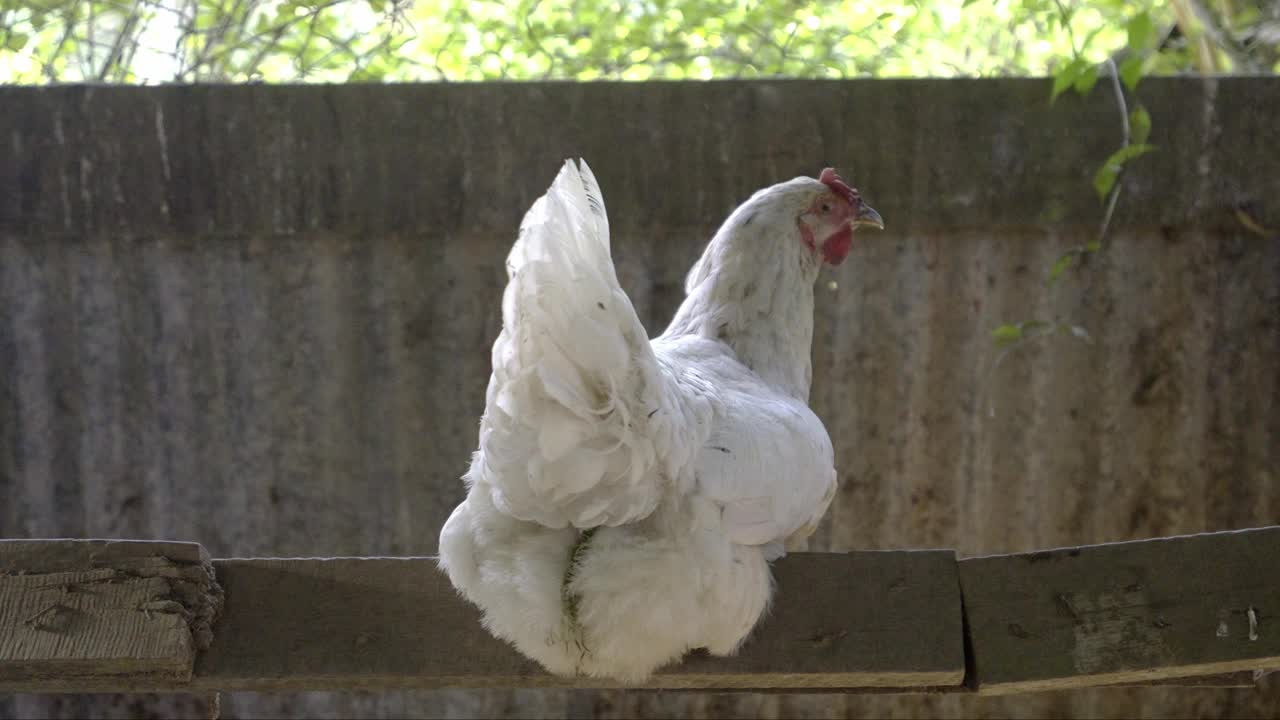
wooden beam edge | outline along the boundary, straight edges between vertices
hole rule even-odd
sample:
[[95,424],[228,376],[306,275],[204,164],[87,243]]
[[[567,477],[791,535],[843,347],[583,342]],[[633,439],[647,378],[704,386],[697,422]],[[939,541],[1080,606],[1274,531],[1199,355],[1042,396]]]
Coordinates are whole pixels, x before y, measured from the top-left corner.
[[[1280,657],[1254,658],[1226,663],[1220,662],[1005,683],[985,683],[973,675],[973,658],[966,657],[965,669],[954,672],[754,674],[736,673],[661,674],[645,686],[627,688],[642,691],[680,690],[691,691],[828,692],[929,694],[957,692],[996,695],[1094,687],[1143,687],[1166,686],[1207,687],[1251,687],[1258,672],[1280,669]],[[154,692],[423,689],[440,688],[562,688],[605,689],[626,687],[616,683],[590,678],[560,678],[547,674],[476,676],[349,675],[335,676],[313,675],[253,678],[207,677],[195,672],[188,679],[176,675],[172,679],[154,674],[148,676],[38,677],[0,682],[0,692]],[[1129,545],[1195,537],[1273,530],[1280,528],[1255,528],[1246,530],[1160,538],[1104,545]],[[200,565],[209,569],[218,608],[222,604],[221,589],[213,572],[213,562],[199,545],[197,549]],[[110,541],[110,551],[119,549],[129,558],[148,541]],[[988,557],[1030,556],[1074,549],[1072,548]],[[960,563],[979,558],[954,559],[959,587]],[[968,650],[967,613],[961,608],[965,623],[965,645]],[[0,547],[7,543],[43,541],[0,541]],[[183,557],[179,562],[191,562],[192,558]],[[209,644],[201,643],[201,655]]]
[[1065,546],[1021,552],[1007,553],[996,553],[959,557],[959,563],[996,559],[1026,558],[1035,560],[1046,559],[1058,553],[1070,553],[1077,554],[1082,551],[1125,546],[1129,547],[1206,538],[1221,538],[1233,536],[1245,536],[1253,534],[1263,534],[1280,530],[1280,525],[1271,525],[1201,533],[1191,533],[1123,541],[1116,541],[1073,546]]
[[548,674],[476,676],[347,675],[330,677],[320,676],[295,676],[271,678],[219,678],[195,676],[180,688],[195,691],[234,691],[377,690],[495,688],[548,689],[619,689],[633,691],[753,691],[769,690],[787,692],[860,691],[865,688],[912,692],[921,687],[952,686],[959,689],[962,673],[882,674],[843,673],[765,674],[707,674],[657,675],[650,682],[640,686],[626,685],[605,679],[588,677],[564,678]]
[[1261,664],[1256,660],[1188,665],[1179,667],[1129,671],[1030,681],[980,685],[976,691],[978,695],[993,696],[1037,692],[1103,687],[1211,687],[1216,688],[1255,687],[1256,683],[1253,679],[1257,673],[1280,667],[1280,658],[1267,658]]
[[696,677],[685,683],[666,683],[659,679],[644,686],[626,687],[601,681],[576,682],[547,675],[495,677],[479,684],[474,677],[435,677],[424,683],[422,678],[400,676],[336,677],[235,679],[194,677],[188,682],[175,677],[172,682],[158,683],[155,677],[129,677],[44,678],[30,683],[0,683],[0,692],[47,693],[191,693],[222,692],[353,691],[456,689],[625,689],[630,692],[711,692],[718,693],[891,694],[916,695],[957,694],[994,696],[1070,689],[1175,687],[1213,689],[1244,689],[1256,687],[1253,669],[1226,674],[1194,675],[1158,679],[1108,678],[1098,675],[1096,684],[1063,686],[1024,684],[1020,687],[1004,686],[975,689],[961,684],[958,675],[939,675],[935,681],[902,679],[900,683],[875,685],[873,680],[829,675],[829,684],[741,682],[742,676],[737,681],[718,684],[714,675]]

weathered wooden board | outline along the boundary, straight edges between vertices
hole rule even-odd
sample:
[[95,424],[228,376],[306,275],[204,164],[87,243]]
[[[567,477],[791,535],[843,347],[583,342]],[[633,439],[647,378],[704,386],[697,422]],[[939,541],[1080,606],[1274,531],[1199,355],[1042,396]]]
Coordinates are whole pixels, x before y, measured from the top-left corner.
[[[431,558],[338,558],[215,560],[218,577],[228,597],[213,645],[198,660],[191,687],[212,690],[267,690],[465,687],[611,687],[608,682],[583,678],[571,681],[550,676],[482,629],[476,609],[459,598]],[[726,659],[695,656],[657,676],[651,688],[829,688],[959,686],[964,674],[960,599],[953,552],[947,551],[794,554],[774,565],[779,587],[774,609],[737,657]]]
[[1280,527],[961,560],[959,567],[972,656],[972,678],[980,692],[994,694],[1112,684],[1125,684],[1280,667]]
[[29,691],[79,690],[88,685],[123,687],[134,685],[170,685],[190,679],[196,652],[208,643],[220,598],[207,556],[199,545],[188,543],[87,540],[0,541],[0,688]]
[[[775,564],[779,595],[772,612],[736,658],[720,659],[696,654],[660,673],[646,689],[936,693],[977,691],[993,694],[1087,686],[1160,684],[1236,687],[1251,685],[1253,670],[1280,668],[1280,633],[1273,627],[1280,603],[1280,527],[956,561],[951,551],[905,551],[791,555]],[[0,691],[259,691],[466,687],[612,687],[607,681],[553,678],[482,629],[476,609],[459,598],[431,558],[237,559],[210,561],[197,544],[58,540],[0,542]],[[964,639],[970,643],[967,685]]]

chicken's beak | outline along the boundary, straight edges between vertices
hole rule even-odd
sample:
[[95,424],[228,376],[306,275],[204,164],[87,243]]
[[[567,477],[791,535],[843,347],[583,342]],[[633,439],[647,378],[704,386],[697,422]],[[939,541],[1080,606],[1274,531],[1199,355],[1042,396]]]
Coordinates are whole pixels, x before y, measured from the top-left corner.
[[871,226],[883,230],[884,228],[884,221],[876,210],[864,203],[860,205],[858,210],[854,217],[853,224],[855,227],[862,226]]

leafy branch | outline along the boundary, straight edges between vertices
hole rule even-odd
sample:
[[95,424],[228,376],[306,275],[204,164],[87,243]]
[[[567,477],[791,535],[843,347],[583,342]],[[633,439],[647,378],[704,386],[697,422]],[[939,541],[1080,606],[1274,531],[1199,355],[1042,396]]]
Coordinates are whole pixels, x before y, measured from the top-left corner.
[[[1067,89],[1074,89],[1077,94],[1087,95],[1103,73],[1109,78],[1119,113],[1121,132],[1121,144],[1094,173],[1093,186],[1104,206],[1100,227],[1095,237],[1086,243],[1069,248],[1059,256],[1049,268],[1046,282],[1055,298],[1059,281],[1067,271],[1081,267],[1093,256],[1103,251],[1123,186],[1120,181],[1129,162],[1156,149],[1147,142],[1151,129],[1151,116],[1141,104],[1130,110],[1124,87],[1134,92],[1142,76],[1142,59],[1154,39],[1154,30],[1149,13],[1140,12],[1127,23],[1130,55],[1120,67],[1111,56],[1099,63],[1089,63],[1076,51],[1076,55],[1055,75],[1050,97],[1051,104]],[[1026,342],[1063,333],[1087,342],[1093,342],[1087,328],[1058,316],[1051,320],[1031,320],[1001,324],[992,330],[992,340],[1003,350],[992,367],[998,367],[1009,353]],[[1061,23],[1069,29],[1071,13],[1060,1],[1055,0]],[[1076,47],[1073,35],[1072,48]]]

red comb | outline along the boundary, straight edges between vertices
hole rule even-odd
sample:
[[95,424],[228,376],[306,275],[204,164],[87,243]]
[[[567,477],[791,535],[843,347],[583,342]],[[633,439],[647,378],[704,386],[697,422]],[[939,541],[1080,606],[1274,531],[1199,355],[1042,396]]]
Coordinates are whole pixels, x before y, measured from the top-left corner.
[[824,168],[819,176],[819,180],[830,188],[830,189],[843,197],[856,207],[860,200],[860,195],[856,189],[851,187],[837,174],[833,168]]

